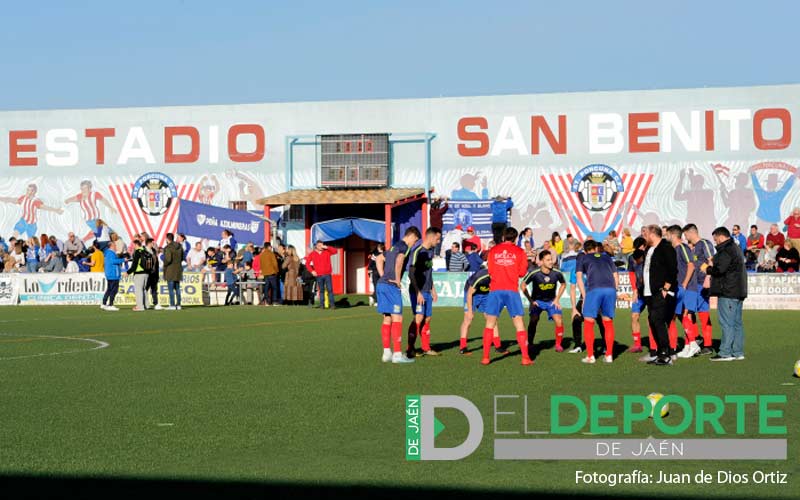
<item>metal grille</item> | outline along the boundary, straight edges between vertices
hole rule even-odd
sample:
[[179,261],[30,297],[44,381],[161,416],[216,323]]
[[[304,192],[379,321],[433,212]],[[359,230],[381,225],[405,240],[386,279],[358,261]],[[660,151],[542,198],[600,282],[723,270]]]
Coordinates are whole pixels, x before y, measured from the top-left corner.
[[320,165],[320,187],[387,187],[389,182],[389,147],[388,134],[339,134],[335,135],[321,135],[317,137]]

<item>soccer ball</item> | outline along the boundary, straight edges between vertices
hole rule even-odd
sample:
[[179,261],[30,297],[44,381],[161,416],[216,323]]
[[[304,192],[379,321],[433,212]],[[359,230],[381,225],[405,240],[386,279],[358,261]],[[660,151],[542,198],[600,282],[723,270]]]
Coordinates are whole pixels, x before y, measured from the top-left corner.
[[[652,418],[654,413],[656,404],[664,397],[662,393],[650,393],[647,397],[651,404],[650,418]],[[666,416],[669,412],[669,403],[663,405],[661,409],[660,414],[662,418]]]
[[800,360],[799,360],[795,363],[793,372],[795,377],[800,377]]

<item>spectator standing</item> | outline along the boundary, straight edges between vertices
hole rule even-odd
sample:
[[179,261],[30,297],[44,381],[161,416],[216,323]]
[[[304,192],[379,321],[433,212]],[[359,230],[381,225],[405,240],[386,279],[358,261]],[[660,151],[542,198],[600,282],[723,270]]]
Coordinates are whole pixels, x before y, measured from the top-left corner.
[[[107,311],[118,311],[119,309],[114,306],[114,301],[119,289],[119,283],[121,275],[121,265],[125,262],[124,258],[118,256],[114,250],[107,245],[103,253],[103,263],[105,276],[107,284],[106,290],[102,302],[101,309]],[[96,241],[95,244],[99,246],[100,242]]]
[[784,245],[785,240],[785,236],[781,233],[777,224],[772,224],[768,233],[766,236],[766,242],[772,242],[773,246],[779,249]]
[[786,237],[791,243],[792,247],[800,251],[800,207],[795,207],[790,215],[784,222],[787,232]]
[[375,249],[370,253],[368,267],[369,272],[372,284],[372,293],[369,298],[369,305],[374,306],[377,301],[376,292],[377,294],[377,283],[380,277],[378,272],[376,263],[379,256],[383,254],[385,247],[384,243],[378,243]]
[[284,291],[284,286],[286,271],[283,264],[286,252],[286,247],[281,242],[277,246],[277,250],[275,254],[278,266],[278,281],[277,296],[274,302],[281,304],[283,303]]
[[225,245],[229,245],[235,252],[238,245],[234,237],[233,233],[227,230],[223,230],[221,234],[220,245],[221,249],[225,247]]
[[493,240],[497,245],[502,241],[504,231],[508,223],[508,213],[514,206],[513,202],[510,197],[497,196],[491,204],[492,218],[492,226]]
[[743,254],[747,251],[747,239],[741,232],[740,225],[734,225],[732,229],[733,232],[731,236],[734,241],[739,247]]
[[181,233],[176,235],[176,242],[182,247],[183,251],[184,259],[185,259],[191,249],[191,245],[187,240],[185,234]]
[[299,304],[303,298],[303,294],[301,286],[299,282],[300,268],[300,260],[295,247],[291,245],[286,248],[286,253],[281,267],[286,270],[285,278],[284,297],[284,301],[294,304]]
[[158,303],[159,281],[159,252],[152,238],[147,238],[145,251],[149,251],[153,258],[153,264],[150,270],[146,284],[146,289],[151,295],[151,300],[154,310],[161,310],[164,308]]
[[181,310],[181,293],[180,284],[183,272],[182,261],[184,260],[183,249],[175,240],[173,233],[167,233],[166,238],[167,244],[164,250],[164,278],[167,282],[169,297],[169,310]]
[[747,275],[742,257],[727,228],[719,227],[712,232],[716,247],[716,255],[701,265],[701,270],[711,276],[710,295],[718,297],[718,312],[722,333],[720,348],[718,354],[712,357],[711,361],[729,361],[745,359],[744,354],[744,333],[742,319],[742,307],[747,294]]
[[238,294],[237,279],[234,263],[233,261],[228,261],[224,276],[224,280],[227,290],[224,306],[232,305],[234,300]]
[[[448,208],[447,197],[442,197],[440,198],[435,198],[431,203],[429,213],[430,227],[443,228],[443,217]],[[441,241],[435,250],[435,255],[440,255],[442,246]]]
[[[147,281],[150,273],[150,270],[153,266],[153,257],[143,246],[141,240],[135,239],[133,242],[133,249],[132,258],[129,270],[133,273],[134,288],[135,306],[132,310],[138,312],[145,311],[147,307],[146,290]],[[127,276],[132,273],[126,272],[122,276]]]
[[90,255],[90,272],[104,272],[105,268],[104,261],[104,252],[100,248],[100,244],[96,239],[93,244],[92,251]]
[[265,305],[269,306],[274,304],[279,298],[279,291],[278,278],[279,270],[277,258],[272,249],[270,242],[265,242],[259,257],[260,261],[261,273],[264,280],[264,297]]
[[786,272],[792,273],[798,271],[798,265],[800,262],[800,252],[792,246],[792,241],[787,239],[784,243],[783,247],[779,249],[776,255],[776,264],[777,272],[783,273]]
[[331,257],[339,252],[334,248],[330,248],[322,242],[316,242],[314,250],[306,257],[306,264],[315,278],[317,287],[319,292],[320,303],[319,308],[325,308],[324,294],[327,289],[330,309],[335,309],[335,301],[332,286],[332,270]]
[[454,242],[452,245],[451,250],[450,256],[448,264],[448,272],[463,272],[467,270],[468,266],[468,262],[466,256],[461,252],[460,245]]

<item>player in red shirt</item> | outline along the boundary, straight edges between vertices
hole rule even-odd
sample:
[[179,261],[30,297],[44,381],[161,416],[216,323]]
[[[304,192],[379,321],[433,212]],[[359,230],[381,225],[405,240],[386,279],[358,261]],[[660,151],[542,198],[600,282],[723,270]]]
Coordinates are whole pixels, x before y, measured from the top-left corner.
[[516,245],[518,231],[512,227],[507,227],[503,234],[503,242],[494,246],[488,251],[486,260],[491,281],[485,309],[486,321],[483,337],[483,356],[481,363],[487,366],[490,362],[489,353],[492,346],[494,331],[498,317],[504,308],[507,308],[516,331],[516,337],[522,356],[522,365],[530,365],[534,363],[529,357],[527,341],[527,333],[523,323],[524,310],[519,293],[519,279],[526,275],[528,267],[527,257],[525,251]]

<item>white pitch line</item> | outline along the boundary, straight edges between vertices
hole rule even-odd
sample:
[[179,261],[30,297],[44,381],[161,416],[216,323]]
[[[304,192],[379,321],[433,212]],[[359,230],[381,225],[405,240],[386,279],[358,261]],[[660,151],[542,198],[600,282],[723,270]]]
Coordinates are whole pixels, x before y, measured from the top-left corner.
[[106,342],[94,339],[73,337],[39,335],[19,334],[10,334],[0,333],[0,336],[13,337],[26,337],[54,339],[81,341],[89,342],[97,345],[90,349],[74,349],[63,351],[48,353],[40,353],[28,355],[7,357],[0,357],[0,361],[22,359],[69,354],[84,352],[88,352],[109,347],[110,344]]

